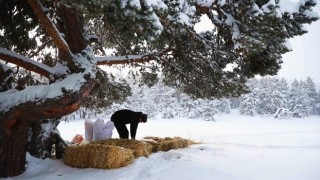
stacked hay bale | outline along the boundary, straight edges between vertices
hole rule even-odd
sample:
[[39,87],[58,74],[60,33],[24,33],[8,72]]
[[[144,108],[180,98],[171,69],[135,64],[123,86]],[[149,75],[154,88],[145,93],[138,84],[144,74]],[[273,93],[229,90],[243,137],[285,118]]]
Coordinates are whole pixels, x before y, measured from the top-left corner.
[[69,166],[73,167],[82,168],[94,168],[109,169],[118,168],[126,166],[132,162],[134,158],[133,152],[129,149],[124,148],[119,146],[106,145],[102,144],[83,144],[85,145],[73,146],[67,147],[65,150],[64,163]]
[[87,148],[88,147],[90,147],[86,145],[82,145],[78,146],[74,146],[66,147],[64,153],[64,163],[69,166],[74,167],[81,168],[85,168],[90,167],[88,161],[89,163],[89,154]]
[[82,168],[90,168],[111,169],[118,168],[129,165],[134,159],[143,156],[148,157],[152,152],[163,151],[168,151],[172,149],[175,149],[187,147],[196,143],[191,140],[184,139],[179,137],[169,138],[170,137],[163,138],[153,137],[145,137],[142,141],[123,139],[111,139],[93,142],[89,144],[83,144],[76,146],[70,146],[65,149],[64,159],[64,163],[69,166],[73,167]]

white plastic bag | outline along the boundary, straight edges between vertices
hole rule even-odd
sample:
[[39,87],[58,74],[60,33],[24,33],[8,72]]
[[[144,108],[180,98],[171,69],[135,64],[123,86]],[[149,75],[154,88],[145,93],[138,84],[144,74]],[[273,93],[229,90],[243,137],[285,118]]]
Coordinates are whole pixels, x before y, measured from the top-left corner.
[[104,121],[102,119],[98,119],[94,122],[93,131],[93,141],[96,141],[110,139],[112,136],[112,132],[114,128],[114,126],[113,122],[109,121],[108,120],[105,124]]
[[105,125],[102,132],[102,137],[100,138],[105,139],[110,139],[112,136],[112,132],[114,128],[114,123],[111,121],[107,121],[105,124]]

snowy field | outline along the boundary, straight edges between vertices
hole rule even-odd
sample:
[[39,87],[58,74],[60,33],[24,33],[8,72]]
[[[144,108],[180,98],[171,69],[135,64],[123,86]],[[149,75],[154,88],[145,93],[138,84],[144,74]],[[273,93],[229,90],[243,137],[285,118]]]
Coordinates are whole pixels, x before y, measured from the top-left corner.
[[[138,125],[137,139],[147,136],[171,137],[178,136],[191,139],[202,143],[188,148],[156,153],[147,158],[143,157],[137,159],[129,166],[113,170],[89,169],[79,169],[66,166],[59,160],[39,160],[28,155],[27,159],[29,162],[25,173],[12,179],[20,179],[57,180],[61,179],[86,180],[90,179],[135,180],[320,180],[320,117],[311,117],[303,119],[276,119],[269,117],[248,117],[233,113],[229,115],[216,116],[216,121],[204,121],[200,119],[167,119],[155,118],[149,119],[148,123]],[[78,133],[84,134],[84,119],[67,122],[60,122],[59,129],[62,135],[67,140],[71,140],[74,135]],[[117,130],[113,130],[113,137],[118,138]]]

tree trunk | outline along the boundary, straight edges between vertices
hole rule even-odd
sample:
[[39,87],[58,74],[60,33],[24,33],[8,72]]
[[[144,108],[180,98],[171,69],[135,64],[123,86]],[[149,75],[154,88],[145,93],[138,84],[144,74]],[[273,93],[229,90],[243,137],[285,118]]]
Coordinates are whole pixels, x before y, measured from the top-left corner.
[[31,126],[31,122],[37,121],[41,121],[43,119],[60,118],[64,115],[72,113],[80,107],[81,99],[86,96],[90,91],[93,85],[93,81],[89,80],[81,89],[80,91],[68,94],[66,94],[62,97],[54,99],[48,99],[41,103],[36,103],[30,102],[22,104],[16,107],[9,111],[5,112],[0,112],[0,178],[3,177],[15,176],[21,174],[25,169],[27,146],[28,131]]
[[31,155],[35,157],[44,159],[47,158],[54,158],[61,159],[64,149],[67,145],[62,139],[57,128],[58,125],[60,121],[55,119],[47,119],[49,120],[35,121],[33,122],[29,131],[28,146],[28,151]]
[[11,133],[8,134],[5,129],[5,127],[3,123],[0,124],[0,155],[1,153],[0,160],[0,177],[4,177],[15,176],[20,174],[25,170],[26,158],[27,141],[26,141],[30,124],[26,121],[20,121],[15,124],[15,126],[11,129]]

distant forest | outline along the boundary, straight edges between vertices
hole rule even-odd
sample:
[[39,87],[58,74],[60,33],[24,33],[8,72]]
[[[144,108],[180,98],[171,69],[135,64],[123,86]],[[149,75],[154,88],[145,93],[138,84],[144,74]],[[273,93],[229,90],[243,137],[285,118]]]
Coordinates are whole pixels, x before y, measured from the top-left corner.
[[238,109],[241,114],[253,116],[259,115],[264,116],[273,116],[276,118],[284,118],[293,117],[302,118],[313,115],[320,116],[320,91],[316,86],[312,78],[309,77],[305,80],[300,81],[296,80],[289,84],[286,79],[268,77],[266,78],[252,79],[247,82],[251,92],[236,98],[225,98],[209,100],[207,99],[193,99],[187,95],[173,88],[171,88],[159,83],[150,87],[131,84],[132,91],[132,95],[128,97],[126,101],[122,103],[114,104],[110,106],[93,109],[82,108],[72,114],[65,117],[65,119],[84,118],[93,118],[97,116],[102,116],[109,117],[114,111],[126,108],[147,113],[149,117],[159,115],[163,118],[175,118],[179,117],[192,118],[202,118],[205,120],[214,120],[214,115],[224,113],[230,113],[231,109]]

